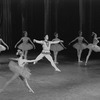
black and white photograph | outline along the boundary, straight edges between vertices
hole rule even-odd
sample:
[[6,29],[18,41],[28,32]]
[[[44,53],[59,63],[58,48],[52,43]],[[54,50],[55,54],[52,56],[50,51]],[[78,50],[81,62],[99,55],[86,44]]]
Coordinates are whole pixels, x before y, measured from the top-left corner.
[[0,0],[0,100],[100,100],[100,0]]

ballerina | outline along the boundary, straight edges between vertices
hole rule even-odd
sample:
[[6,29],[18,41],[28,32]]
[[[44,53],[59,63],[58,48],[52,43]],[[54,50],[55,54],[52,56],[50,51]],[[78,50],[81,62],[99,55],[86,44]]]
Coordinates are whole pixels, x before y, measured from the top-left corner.
[[[50,50],[53,51],[54,56],[54,60],[55,64],[58,64],[57,57],[58,53],[63,50],[67,48],[62,44],[64,43],[60,42],[56,44],[52,44]],[[58,33],[56,31],[54,34],[55,38],[51,41],[60,41],[60,39],[58,37]],[[61,41],[63,41],[62,39]]]
[[[27,59],[28,50],[30,50],[33,49],[34,46],[34,49],[35,49],[35,46],[34,44],[31,40],[27,35],[28,35],[27,31],[23,31],[24,34],[24,36],[16,43],[15,48],[18,46],[18,49],[22,50],[24,52],[24,57],[25,57],[25,59]],[[21,44],[19,44],[22,41],[22,43]],[[30,43],[27,42],[29,41]],[[31,44],[30,44],[31,43]],[[18,44],[19,44],[19,45]]]
[[58,69],[58,68],[54,62],[50,54],[50,48],[51,44],[55,44],[63,41],[59,40],[60,41],[48,41],[49,37],[48,35],[45,35],[44,40],[39,41],[39,40],[34,39],[33,41],[37,43],[42,44],[43,50],[42,51],[37,57],[34,61],[34,64],[38,61],[44,57],[46,57],[50,62],[53,67],[54,67],[55,71],[59,71],[60,72],[62,70]]
[[93,32],[92,33],[92,37],[94,34],[93,43],[88,44],[87,47],[89,50],[88,54],[86,58],[85,65],[87,65],[88,60],[93,50],[95,52],[100,52],[100,48],[97,44],[99,43],[99,41],[98,39],[100,39],[100,37],[97,37],[97,34]]
[[[8,81],[6,83],[3,87],[4,88],[0,89],[0,92],[3,92],[6,87],[14,80],[19,77],[22,81],[23,79],[23,81],[25,84],[25,86],[30,90],[28,91],[34,93],[34,92],[30,86],[29,85],[27,80],[30,79],[30,74],[31,76],[30,70],[27,68],[26,67],[27,63],[35,61],[33,60],[27,60],[24,58],[22,57],[24,56],[22,51],[20,50],[18,50],[17,54],[21,56],[18,58],[10,58],[11,61],[10,61],[8,65],[10,70],[14,73],[13,77]],[[16,61],[18,62],[15,62]]]
[[[68,45],[70,45],[73,42],[75,41],[78,40],[78,42],[76,43],[73,46],[77,50],[77,56],[78,56],[78,63],[83,62],[80,60],[81,59],[81,55],[83,50],[86,49],[88,43],[87,40],[82,36],[82,32],[79,33],[79,36],[74,39],[74,40],[71,41]],[[83,39],[86,43],[83,43]],[[86,44],[87,43],[87,44]]]

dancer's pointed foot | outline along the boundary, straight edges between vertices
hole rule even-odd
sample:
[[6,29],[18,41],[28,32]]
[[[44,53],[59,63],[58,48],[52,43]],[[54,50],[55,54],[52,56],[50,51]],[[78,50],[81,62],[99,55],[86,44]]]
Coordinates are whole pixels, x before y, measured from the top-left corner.
[[55,71],[61,72],[61,70],[59,69],[55,69]]
[[30,90],[28,91],[34,93],[34,91],[32,90]]
[[85,63],[85,67],[87,64],[88,63]]
[[78,63],[82,63],[84,61],[78,61]]

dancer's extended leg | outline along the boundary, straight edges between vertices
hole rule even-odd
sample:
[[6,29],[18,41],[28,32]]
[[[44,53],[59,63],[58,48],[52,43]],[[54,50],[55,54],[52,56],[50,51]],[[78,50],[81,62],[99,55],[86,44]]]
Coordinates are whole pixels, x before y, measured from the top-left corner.
[[4,92],[2,91],[14,80],[20,75],[16,73],[15,73],[13,77],[4,85],[2,89],[0,89],[0,92]]
[[79,63],[83,61],[79,60],[81,59],[82,50],[78,50],[77,52],[78,52],[77,56],[78,54],[78,61]]
[[55,64],[58,64],[57,59],[58,52],[54,52],[54,60]]
[[90,48],[88,54],[86,58],[85,65],[87,65],[87,63],[92,51]]
[[34,92],[28,83],[27,79],[24,79],[25,84],[29,90],[29,92],[35,93]]
[[41,60],[44,56],[45,55],[41,53],[41,54],[38,55],[34,61],[34,63],[35,65],[37,61]]
[[27,59],[27,57],[28,51],[25,51],[25,55],[24,53],[25,59]]
[[55,69],[55,71],[57,71],[61,72],[61,71],[55,64],[51,56],[52,55],[45,55],[45,57],[49,60],[51,64]]

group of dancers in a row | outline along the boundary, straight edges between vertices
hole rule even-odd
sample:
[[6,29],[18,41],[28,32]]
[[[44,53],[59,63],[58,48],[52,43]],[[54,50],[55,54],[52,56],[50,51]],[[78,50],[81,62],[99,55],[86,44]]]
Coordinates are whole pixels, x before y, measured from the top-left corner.
[[[23,37],[16,43],[15,48],[17,47],[18,49],[16,54],[20,56],[17,58],[9,58],[10,60],[8,65],[10,70],[14,73],[13,77],[4,85],[2,89],[0,89],[0,93],[1,92],[14,80],[18,77],[25,83],[25,86],[30,90],[28,91],[34,93],[34,92],[28,83],[28,81],[27,81],[30,77],[31,74],[30,71],[27,66],[29,62],[30,63],[31,63],[35,64],[44,57],[46,57],[51,64],[55,70],[56,71],[61,72],[61,71],[57,66],[58,62],[57,61],[57,56],[59,51],[66,49],[66,48],[63,44],[64,41],[58,38],[58,33],[54,33],[55,37],[52,41],[49,41],[49,36],[47,35],[45,35],[44,40],[39,40],[33,39],[33,43],[31,40],[27,35],[28,35],[26,30],[25,32],[24,30],[24,37]],[[84,37],[82,36],[82,32],[80,32],[78,37],[73,40],[69,43],[69,45],[73,42],[77,40],[79,41],[72,46],[77,50],[78,61],[80,64],[81,60],[80,61],[81,57],[81,54],[83,50],[88,48],[89,50],[89,52],[86,58],[85,66],[86,64],[87,66],[87,62],[92,51],[92,50],[96,52],[100,52],[100,47],[97,45],[99,42],[100,37],[97,37],[97,34],[93,32],[92,31],[92,36],[94,36],[93,41],[93,43],[88,43]],[[28,50],[30,50],[34,48],[35,50],[35,46],[34,43],[36,43],[41,44],[43,49],[42,48],[42,52],[35,58],[37,59],[32,60],[28,60],[27,57]],[[2,51],[6,50],[6,46],[8,50],[9,49],[8,45],[1,39],[0,40],[5,46],[4,47],[1,43],[0,46],[0,51]],[[50,53],[50,50],[54,52],[54,61]],[[83,43],[84,40],[87,43]],[[22,43],[19,42],[23,41],[22,42]],[[30,44],[29,42],[30,40]]]

